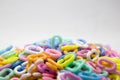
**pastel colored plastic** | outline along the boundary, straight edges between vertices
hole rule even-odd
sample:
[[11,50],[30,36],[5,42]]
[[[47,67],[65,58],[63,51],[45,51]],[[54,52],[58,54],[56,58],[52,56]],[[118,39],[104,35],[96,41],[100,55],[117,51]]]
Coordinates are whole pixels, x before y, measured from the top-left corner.
[[87,41],[83,39],[79,39],[77,40],[83,43],[83,44],[87,43]]
[[82,51],[78,51],[77,54],[77,55],[85,58],[86,57],[89,50],[80,50]]
[[39,73],[37,69],[37,65],[43,61],[40,59],[38,59],[38,60],[33,63],[35,64],[31,64],[29,68],[27,69],[26,73],[25,73],[21,75],[21,79],[24,80],[24,79],[27,80],[29,79],[34,80],[40,77],[41,77],[41,73]]
[[79,56],[77,56],[76,59],[77,60],[83,59],[83,57]]
[[44,49],[51,48],[51,46],[50,41],[46,40],[41,40],[43,41],[39,41],[32,44],[38,46],[39,46],[43,48]]
[[51,77],[51,78],[55,77],[55,75],[46,73],[43,73],[42,76],[47,77]]
[[25,68],[28,62],[26,62],[22,63],[22,64],[17,66],[17,67],[14,68],[14,73],[19,76],[25,73],[26,73],[27,70]]
[[18,50],[14,50],[12,51],[8,51],[6,52],[1,55],[0,54],[1,57],[6,59],[13,56],[18,56]]
[[[22,74],[21,79],[23,80],[23,79],[28,80],[30,78],[31,80],[37,79],[38,77],[41,77],[41,73],[37,72],[37,69],[36,69],[37,68],[36,65],[38,63],[32,64],[29,68],[26,73]],[[32,79],[31,78],[32,78]]]
[[91,66],[94,72],[103,76],[108,76],[108,72],[107,71],[103,71],[102,69],[92,62],[91,61],[87,61],[86,63]]
[[40,58],[44,60],[45,60],[49,57],[45,54],[43,53],[39,54],[32,54],[27,57],[27,60],[30,62],[34,62]]
[[112,57],[116,57],[119,58],[120,57],[120,53],[119,55],[116,51],[109,49],[105,51],[106,56]]
[[83,80],[101,80],[102,78],[103,77],[99,75],[94,73],[84,72],[80,72],[79,74],[78,72],[78,77],[79,75],[82,79]]
[[41,53],[43,52],[43,49],[41,47],[34,45],[28,45],[27,47],[26,45],[24,52],[28,54]]
[[2,70],[8,68],[12,65],[11,64],[7,64],[2,66],[1,65],[0,70]]
[[97,65],[90,61],[87,61],[86,64],[90,66],[92,67],[90,68],[92,68],[94,72],[99,74],[102,73],[102,69],[97,66]]
[[40,76],[41,78],[41,73],[35,72],[37,73],[26,73],[22,75],[21,74],[20,80],[35,80],[39,78]]
[[80,71],[81,72],[87,72],[92,73],[93,71],[91,67],[85,64],[81,66]]
[[120,75],[120,59],[119,58],[107,57],[106,56],[102,58],[104,58],[112,61],[116,64],[116,73]]
[[61,56],[57,59],[57,63],[60,59],[63,59],[67,54]]
[[14,46],[14,47],[11,45],[5,48],[0,50],[0,80],[120,80],[120,54],[114,50],[108,45],[105,45],[93,43],[86,43],[88,42],[82,39],[73,40],[71,39],[63,39],[59,36],[57,35],[50,38],[36,42],[30,43],[31,44],[26,44],[22,49],[18,47]]
[[104,48],[100,48],[100,56],[105,56],[105,49]]
[[90,73],[92,73],[92,71],[93,71],[91,67],[85,64],[85,61],[81,59],[81,60],[74,61],[74,62],[66,67],[66,70],[71,71],[69,72],[77,73],[86,71]]
[[28,67],[27,72],[32,73],[33,73],[38,71],[37,66],[37,65],[33,63],[34,64],[31,64],[29,68]]
[[63,39],[61,44],[59,44],[59,46],[58,50],[61,50],[61,47],[66,45],[70,45],[73,44],[73,43],[71,39]]
[[73,41],[75,45],[77,45],[82,48],[87,48],[88,46],[87,41],[86,41],[83,39],[78,39],[74,41]]
[[14,71],[12,69],[8,68],[1,70],[0,73],[0,80],[8,80],[14,75]]
[[22,52],[18,55],[19,59],[23,61],[27,61],[27,56],[29,55],[26,55],[24,51]]
[[101,80],[110,80],[110,78],[106,77],[103,76]]
[[4,52],[10,51],[13,47],[14,46],[10,45],[4,49],[0,50],[0,55],[6,53]]
[[120,80],[120,76],[116,74],[110,74],[109,76],[110,80]]
[[23,61],[19,60],[15,62],[11,65],[11,67],[9,68],[13,69],[17,66],[23,63]]
[[6,59],[7,59],[11,57],[17,57],[18,55],[18,51],[16,50],[12,51],[11,51],[7,53],[4,55],[1,56]]
[[2,64],[8,64],[13,63],[18,60],[18,57],[14,56],[7,59],[4,59],[2,62]]
[[[53,36],[51,39],[51,46],[53,49],[59,45],[61,42],[62,44],[62,38],[61,37],[56,35],[57,36]],[[57,45],[55,45],[55,43],[57,40]]]
[[55,62],[55,61],[51,59],[47,59],[46,65],[50,68],[56,71],[59,70],[63,69],[63,68],[60,64]]
[[15,77],[14,77],[9,80],[21,80],[19,78]]
[[56,72],[48,67],[43,63],[37,65],[38,69],[38,71],[41,71],[39,72],[44,73],[55,74]]
[[46,49],[45,52],[45,54],[49,55],[51,58],[55,60],[59,58],[62,54],[60,51],[53,49]]
[[61,75],[65,74],[63,73],[65,72],[58,72],[57,75],[57,80],[61,80]]
[[32,54],[27,57],[28,63],[26,66],[27,71],[28,69],[32,64],[33,63],[40,59],[45,60],[49,57],[43,53],[39,54]]
[[61,49],[62,51],[63,49],[64,54],[66,54],[70,51],[77,52],[79,47],[78,45],[64,45],[66,46],[62,46]]
[[[96,44],[89,43],[89,45],[88,43],[89,47],[92,47],[90,48],[95,49],[98,54],[100,54],[100,51]],[[93,51],[94,51],[94,50],[93,49]]]
[[43,75],[42,80],[55,80],[55,76],[57,75],[47,74],[49,73],[44,73],[43,72],[42,77]]
[[70,53],[67,54],[69,55],[63,56],[65,57],[57,61],[57,63],[64,67],[65,67],[70,64],[75,60],[75,55]]
[[[116,71],[116,64],[114,62],[104,58],[100,58],[99,60],[98,58],[97,64],[100,68],[104,69],[110,73],[115,73]],[[104,63],[105,63],[105,64],[104,65]],[[113,67],[110,67],[111,66]]]
[[20,56],[19,59],[23,61],[27,61],[27,56]]
[[98,75],[101,75],[106,77],[110,74],[106,71],[102,71],[102,73]]
[[[97,50],[93,49],[90,51],[88,51],[87,55],[87,59],[91,61],[94,61],[98,59],[99,57],[99,52],[98,54]],[[95,56],[92,60],[91,55],[93,54],[95,53]]]
[[23,80],[27,80],[29,76],[30,78],[31,74],[32,73],[23,73],[25,74],[21,75],[20,79]]
[[61,80],[83,80],[81,78],[74,74],[70,72],[66,72],[64,73],[60,76],[61,78]]
[[74,73],[78,73],[82,67],[85,63],[85,61],[83,60],[79,60],[79,62],[77,61],[75,61],[71,64],[67,66],[66,67],[65,69],[69,71]]
[[4,59],[5,58],[0,57],[0,67],[4,65],[2,62]]

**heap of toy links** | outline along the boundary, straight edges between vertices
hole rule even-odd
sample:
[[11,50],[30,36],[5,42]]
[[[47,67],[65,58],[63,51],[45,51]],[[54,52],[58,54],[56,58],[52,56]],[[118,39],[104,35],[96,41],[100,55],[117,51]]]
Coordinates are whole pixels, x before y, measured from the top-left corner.
[[16,47],[11,46],[11,45],[4,49],[0,50],[0,80],[120,80],[120,54],[113,50],[108,46],[103,45],[99,44],[88,43],[84,40],[83,39],[73,40],[67,39],[63,39],[59,36],[56,35],[46,40],[42,40],[34,43],[28,44],[24,46],[24,49],[20,49]]

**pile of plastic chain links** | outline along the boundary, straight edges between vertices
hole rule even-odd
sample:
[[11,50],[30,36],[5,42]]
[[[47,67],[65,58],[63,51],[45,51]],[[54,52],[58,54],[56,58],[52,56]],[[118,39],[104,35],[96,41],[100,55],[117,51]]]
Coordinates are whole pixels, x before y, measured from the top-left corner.
[[10,45],[4,49],[1,49],[0,52],[0,80],[120,80],[120,54],[113,50],[108,46],[100,44],[91,43],[87,43],[85,40],[81,39],[74,40],[70,39],[62,39],[60,36],[56,35],[51,38],[44,40],[25,45],[23,49]]

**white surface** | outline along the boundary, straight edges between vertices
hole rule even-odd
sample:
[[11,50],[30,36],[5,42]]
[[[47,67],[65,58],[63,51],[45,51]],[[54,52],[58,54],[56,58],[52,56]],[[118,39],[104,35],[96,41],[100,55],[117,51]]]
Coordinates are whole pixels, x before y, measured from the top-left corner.
[[44,38],[49,38],[56,34],[63,36],[63,38],[74,38],[72,39],[82,38],[88,41],[89,42],[96,42],[104,44],[109,44],[113,47],[112,48],[120,52],[120,0],[0,0],[0,47],[6,46],[9,44],[17,45],[18,46],[23,46],[24,44],[40,40]]

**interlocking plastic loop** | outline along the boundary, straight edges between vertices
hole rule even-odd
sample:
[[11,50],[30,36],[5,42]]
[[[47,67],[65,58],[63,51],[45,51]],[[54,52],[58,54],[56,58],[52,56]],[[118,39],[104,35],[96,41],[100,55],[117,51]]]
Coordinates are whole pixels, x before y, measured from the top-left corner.
[[79,60],[84,58],[80,56],[77,56],[76,60]]
[[45,65],[44,63],[41,63],[37,65],[38,69],[39,72],[42,73],[55,74],[56,72],[50,68]]
[[2,64],[9,64],[14,62],[18,60],[18,57],[14,56],[7,59],[4,59],[2,62]]
[[73,54],[69,53],[65,56],[63,56],[65,57],[57,61],[58,65],[59,64],[63,67],[65,67],[70,64],[75,60],[75,56],[73,52]]
[[85,72],[81,72],[77,75],[79,76],[83,79],[81,80],[101,80],[102,77],[100,75],[93,73]]
[[[59,44],[62,43],[62,38],[59,36],[53,36],[51,40],[51,46],[53,49],[57,47],[58,47]],[[55,42],[57,42],[56,46],[55,43]]]
[[21,52],[18,57],[19,57],[19,59],[23,61],[27,61],[27,56],[29,55],[24,53],[26,52]]
[[87,54],[89,50],[80,50],[82,51],[78,51],[77,54],[77,55],[82,57],[85,58],[86,58]]
[[41,78],[41,74],[37,72],[32,74],[31,73],[27,73],[22,75],[20,78],[20,80],[35,80],[39,78],[40,76]]
[[103,76],[101,80],[110,80],[110,78],[106,77]]
[[66,54],[70,51],[77,52],[79,47],[78,45],[64,45],[66,46],[62,46],[61,48],[62,52],[63,50],[65,55]]
[[90,61],[87,61],[86,64],[90,66],[92,67],[90,68],[92,68],[94,72],[99,74],[102,73],[102,69],[99,67],[94,63]]
[[34,63],[33,62],[30,66],[27,70],[29,73],[33,73],[38,72],[37,65],[41,63],[42,61],[42,59],[40,59],[36,60]]
[[[99,52],[98,54],[97,50],[93,49],[90,51],[88,51],[87,55],[87,59],[91,61],[94,61],[98,59],[99,57]],[[95,56],[92,60],[91,56],[93,54],[95,54]]]
[[11,64],[7,64],[2,66],[1,65],[0,70],[6,69],[4,68],[8,68],[12,65]]
[[28,54],[41,53],[43,52],[43,48],[39,47],[41,46],[32,45],[28,45],[27,47],[26,45],[24,52]]
[[41,77],[41,73],[37,72],[37,66],[36,68],[37,63],[33,64],[32,64],[28,70],[27,73],[23,74],[21,77],[22,80],[26,79],[25,80],[31,79],[29,80],[34,80],[40,77]]
[[44,60],[45,60],[49,57],[43,53],[39,54],[32,54],[27,57],[28,61],[30,62],[34,62],[40,58]]
[[106,71],[102,71],[103,72],[99,75],[101,75],[106,77],[110,74]]
[[80,69],[82,66],[83,64],[84,66],[85,62],[84,60],[80,60],[79,62],[77,61],[75,61],[71,64],[66,67],[66,71],[67,70],[74,73],[78,73]]
[[116,65],[117,69],[116,67],[117,71],[120,71],[120,59],[118,58],[112,58],[114,57],[110,58],[112,57],[105,57],[107,56],[103,57],[103,58],[113,61]]
[[1,57],[6,59],[14,56],[14,57],[17,56],[18,56],[18,50],[12,50],[14,51],[10,51],[5,53],[1,55],[0,54]]
[[26,67],[27,71],[28,69],[31,65],[33,63],[39,59],[41,59],[45,60],[49,57],[43,53],[39,53],[41,54],[32,54],[27,57],[28,63]]
[[97,49],[97,45],[93,44],[89,43],[91,44],[88,44],[88,45],[96,50],[97,50],[97,51],[100,55],[100,51],[98,47]]
[[4,49],[0,50],[0,55],[6,53],[4,52],[10,51],[13,47],[14,46],[10,45]]
[[66,71],[67,70],[74,73],[82,72],[86,71],[90,73],[92,72],[92,68],[90,66],[86,65],[84,60],[81,59],[81,60],[74,61],[74,62],[66,67]]
[[27,69],[26,71],[26,66],[28,62],[26,62],[22,63],[22,64],[17,66],[17,67],[14,68],[14,73],[19,76],[20,76],[25,73],[26,73]]
[[25,45],[26,46],[22,49],[21,49],[17,47],[9,46],[4,49],[1,49],[0,52],[0,80],[120,80],[120,76],[119,78],[120,72],[120,54],[117,52],[111,49],[109,45],[95,44],[91,43],[87,43],[85,40],[81,39],[74,40],[70,39],[63,39],[59,36],[52,36],[54,37],[44,40]]
[[19,60],[15,62],[11,65],[11,67],[9,68],[13,69],[17,66],[23,63],[23,61]]
[[109,49],[105,51],[106,56],[113,57],[120,58],[120,53],[119,55],[116,51]]
[[45,54],[49,55],[53,60],[55,60],[59,58],[62,54],[60,51],[53,49],[46,49],[45,52]]
[[83,80],[81,78],[74,74],[70,72],[67,72],[63,73],[60,77],[61,79],[59,80]]
[[13,70],[9,68],[7,68],[0,71],[0,80],[9,80],[14,74]]
[[0,66],[3,66],[2,60],[3,62],[4,58],[0,57]]
[[86,41],[82,39],[78,39],[74,41],[73,41],[75,45],[77,45],[82,48],[87,48],[88,46],[88,45]]
[[56,80],[56,75],[49,74],[45,73],[44,74],[43,72],[42,77],[43,75],[42,80]]
[[112,61],[108,60],[104,58],[100,58],[99,60],[98,58],[97,64],[100,68],[104,69],[110,73],[115,73],[116,71],[116,64]]
[[100,50],[100,56],[105,56],[105,49],[103,48],[98,49]]
[[9,80],[21,80],[19,78],[15,77],[14,77]]
[[29,80],[34,80],[40,77],[41,77],[41,73],[39,73],[37,69],[37,65],[41,62],[41,59],[38,59],[38,60],[33,63],[35,64],[30,64],[32,65],[28,68],[27,72],[22,75],[21,74],[21,79],[24,80],[25,79],[26,80],[31,79]]
[[63,69],[63,67],[62,66],[51,59],[47,59],[46,65],[50,68],[56,71],[59,70]]
[[93,62],[89,61],[85,62],[87,63],[87,65],[91,66],[94,72],[103,76],[108,76],[108,72],[103,70],[95,64]]
[[120,80],[120,76],[116,74],[110,74],[109,76],[110,80]]

